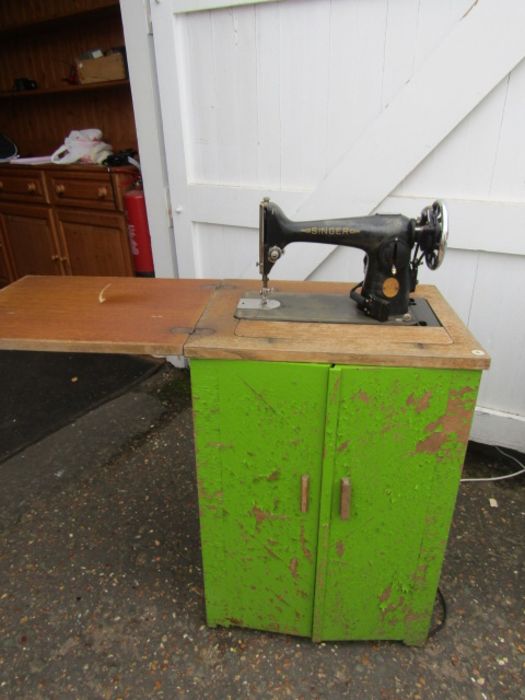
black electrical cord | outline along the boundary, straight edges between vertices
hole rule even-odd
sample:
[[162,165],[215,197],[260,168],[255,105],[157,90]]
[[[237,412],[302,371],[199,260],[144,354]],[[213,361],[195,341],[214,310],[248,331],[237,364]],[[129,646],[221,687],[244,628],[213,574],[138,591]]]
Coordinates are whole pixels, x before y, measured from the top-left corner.
[[442,592],[438,586],[437,592],[437,596],[441,604],[442,610],[442,617],[441,621],[436,624],[429,633],[428,636],[429,638],[433,636],[442,630],[445,626],[447,618],[447,606],[446,601]]

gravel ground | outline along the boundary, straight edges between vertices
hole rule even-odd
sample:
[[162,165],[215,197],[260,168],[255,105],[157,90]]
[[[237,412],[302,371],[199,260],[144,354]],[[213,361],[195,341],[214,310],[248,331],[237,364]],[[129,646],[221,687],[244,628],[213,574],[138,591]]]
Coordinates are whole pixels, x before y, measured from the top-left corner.
[[[509,481],[462,485],[441,583],[448,604],[448,623],[422,648],[409,648],[400,643],[329,643],[316,645],[307,640],[240,629],[210,629],[205,627],[188,373],[167,366],[127,394],[99,408],[0,465],[3,486],[0,505],[0,698],[54,699],[187,698],[233,699],[250,698],[462,699],[525,698],[525,616],[523,550],[523,524],[525,513],[525,477]],[[465,473],[478,476],[516,470],[516,466],[489,448],[470,446]]]

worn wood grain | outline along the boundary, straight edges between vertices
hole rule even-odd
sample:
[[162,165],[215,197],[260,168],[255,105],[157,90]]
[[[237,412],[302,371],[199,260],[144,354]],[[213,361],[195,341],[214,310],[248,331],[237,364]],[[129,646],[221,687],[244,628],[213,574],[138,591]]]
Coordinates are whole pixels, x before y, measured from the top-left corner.
[[181,355],[186,340],[196,324],[215,286],[213,280],[177,280],[110,277],[49,277],[27,276],[0,291],[0,349],[17,349],[171,355]]
[[[426,298],[442,323],[442,328],[425,328],[359,327],[337,324],[267,323],[265,334],[263,322],[239,321],[233,316],[238,300],[246,291],[257,289],[258,282],[246,280],[231,280],[223,283],[210,300],[194,332],[185,344],[185,355],[191,358],[251,359],[277,361],[327,362],[334,363],[425,367],[472,368],[483,369],[489,366],[489,358],[434,286],[421,285],[417,295]],[[276,290],[291,292],[339,293],[347,295],[351,284],[311,282],[280,282],[275,285]]]
[[[181,280],[104,277],[34,277],[28,276],[0,291],[0,349],[17,349],[158,354],[183,354],[191,358],[251,359],[263,360],[427,367],[473,368],[482,369],[489,366],[489,357],[433,286],[420,286],[418,295],[426,297],[442,324],[442,328],[374,326],[266,322],[234,319],[234,312],[239,299],[246,291],[258,288],[257,280],[232,280],[219,283],[215,280]],[[279,282],[277,289],[290,292],[348,293],[349,283]]]

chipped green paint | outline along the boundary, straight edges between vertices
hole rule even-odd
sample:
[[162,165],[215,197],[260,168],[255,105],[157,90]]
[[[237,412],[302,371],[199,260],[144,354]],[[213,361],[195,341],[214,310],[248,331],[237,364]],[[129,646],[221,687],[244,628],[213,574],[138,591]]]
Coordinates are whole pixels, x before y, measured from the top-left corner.
[[[199,500],[207,616],[210,625],[235,625],[311,636],[325,408],[327,366],[253,362],[194,360],[191,365],[199,492]],[[300,513],[301,477],[304,473],[310,476],[308,513]]]
[[[479,380],[478,371],[376,367],[334,367],[329,370],[339,378],[339,400],[328,409],[327,424],[336,424],[334,449],[326,455],[323,469],[331,474],[330,493],[320,515],[321,530],[325,525],[329,530],[328,544],[319,540],[319,547],[328,547],[317,575],[314,639],[400,639],[412,644],[423,643],[427,634],[461,471]],[[339,512],[340,483],[343,477],[349,478],[352,486],[350,518],[342,521]]]
[[[378,367],[359,367],[238,361],[194,360],[191,365],[194,402],[200,513],[207,615],[209,624],[236,625],[308,636],[318,640],[371,639],[401,639],[410,644],[421,644],[427,636],[480,376],[480,371]],[[340,518],[340,490],[343,477],[351,481],[350,517]],[[300,478],[306,473],[311,478],[308,513],[300,513]]]

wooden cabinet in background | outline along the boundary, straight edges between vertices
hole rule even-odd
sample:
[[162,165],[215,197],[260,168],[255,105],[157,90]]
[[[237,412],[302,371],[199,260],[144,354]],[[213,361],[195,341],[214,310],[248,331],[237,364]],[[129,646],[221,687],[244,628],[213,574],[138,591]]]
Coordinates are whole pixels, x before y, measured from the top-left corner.
[[[0,131],[16,142],[20,156],[48,156],[59,147],[71,130],[98,127],[113,150],[138,149],[129,82],[128,78],[84,84],[70,84],[70,68],[84,51],[95,49],[104,51],[121,50],[125,44],[118,0],[57,0],[39,1],[1,0],[0,5]],[[133,275],[133,270],[124,217],[122,193],[130,186],[136,174],[133,168],[119,168],[110,171],[100,166],[30,166],[1,164],[0,169],[0,287],[26,274]],[[35,81],[38,88],[31,90],[15,90],[15,80],[21,76]]]
[[0,167],[0,218],[3,247],[0,251],[0,285],[27,275],[54,275],[132,276],[134,273],[123,207],[123,193],[130,188],[136,177],[135,168],[125,167],[109,170],[99,166],[48,166],[5,165]]
[[1,224],[1,218],[0,221],[0,288],[7,286],[14,278],[12,267],[8,253],[5,238]]
[[[94,49],[106,51],[121,47],[125,44],[118,0],[53,0],[39,1],[1,0],[0,6],[0,132],[8,135],[17,145],[20,156],[35,156],[48,155],[57,149],[71,130],[92,127],[102,129],[104,140],[112,145],[114,151],[125,149],[137,149],[137,142],[129,81],[124,79],[84,84],[69,84],[71,66],[83,52]],[[21,76],[37,82],[37,89],[16,91],[15,80]]]
[[63,209],[56,212],[59,239],[62,249],[67,252],[65,260],[65,268],[66,274],[99,276],[127,276],[133,274],[131,267],[129,246],[125,222],[122,215],[115,213],[98,212],[95,216],[86,219],[84,212]]

